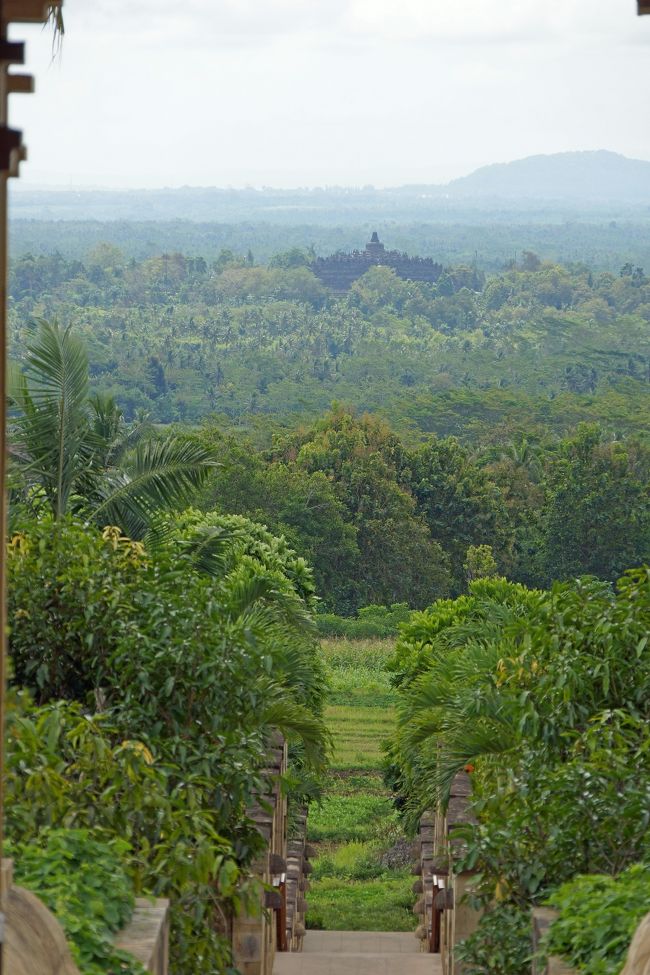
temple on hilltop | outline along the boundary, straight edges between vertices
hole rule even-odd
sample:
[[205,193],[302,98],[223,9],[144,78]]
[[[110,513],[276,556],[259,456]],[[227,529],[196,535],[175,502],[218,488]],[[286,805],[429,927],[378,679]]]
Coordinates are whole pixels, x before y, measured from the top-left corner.
[[327,287],[336,292],[343,293],[372,266],[384,266],[392,268],[401,278],[415,281],[436,282],[444,268],[430,258],[412,257],[398,251],[387,251],[375,230],[363,251],[355,250],[350,253],[338,252],[328,257],[316,259],[311,265],[311,270]]

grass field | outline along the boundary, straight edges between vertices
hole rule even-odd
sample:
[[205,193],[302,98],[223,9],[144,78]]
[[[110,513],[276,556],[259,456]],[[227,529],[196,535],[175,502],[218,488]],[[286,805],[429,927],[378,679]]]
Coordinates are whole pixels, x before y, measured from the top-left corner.
[[393,650],[393,642],[381,640],[325,640],[323,644],[332,694],[326,717],[334,742],[332,768],[322,804],[311,808],[308,827],[310,840],[318,849],[309,897],[308,927],[332,930],[374,930],[407,931],[414,929],[412,878],[406,863],[409,859],[408,846],[389,795],[381,778],[382,742],[392,730],[394,719],[394,694],[385,665]]

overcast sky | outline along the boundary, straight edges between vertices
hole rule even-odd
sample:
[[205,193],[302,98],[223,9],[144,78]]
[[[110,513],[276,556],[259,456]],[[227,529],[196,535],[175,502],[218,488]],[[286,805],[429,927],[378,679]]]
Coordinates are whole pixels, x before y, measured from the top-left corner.
[[23,185],[146,187],[193,185],[239,186],[384,185],[446,181],[487,163],[564,150],[605,148],[650,160],[650,17],[637,18],[635,0],[64,0],[66,34],[61,54],[51,63],[51,35],[36,28],[14,27],[13,37],[27,37],[29,66],[37,75],[36,96],[12,95],[12,123],[24,129],[30,160],[23,168]]

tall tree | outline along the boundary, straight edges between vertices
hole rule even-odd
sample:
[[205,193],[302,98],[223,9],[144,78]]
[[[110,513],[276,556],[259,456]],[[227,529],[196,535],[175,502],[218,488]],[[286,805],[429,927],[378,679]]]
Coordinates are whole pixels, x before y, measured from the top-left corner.
[[10,387],[14,414],[12,425],[13,454],[22,474],[23,495],[31,501],[43,499],[58,519],[72,508],[101,525],[117,524],[133,537],[142,537],[157,510],[183,505],[203,482],[215,462],[212,454],[205,446],[176,437],[142,439],[131,451],[123,452],[128,440],[119,411],[110,399],[89,399],[88,361],[85,345],[70,329],[42,319],[37,321],[25,355],[24,369],[13,368]]
[[582,574],[589,574],[614,581],[626,568],[650,561],[650,451],[634,441],[605,443],[598,426],[582,424],[575,438],[562,442],[559,458],[551,463],[548,473],[547,498],[543,513],[544,541],[542,551],[543,568],[548,579],[566,579]]
[[506,509],[499,490],[486,473],[473,463],[468,453],[455,438],[432,439],[408,454],[404,461],[401,476],[402,482],[412,493],[420,513],[426,522],[432,536],[450,556],[455,588],[459,591],[464,588],[465,576],[463,568],[468,546],[491,545],[500,569],[508,568],[512,534]]

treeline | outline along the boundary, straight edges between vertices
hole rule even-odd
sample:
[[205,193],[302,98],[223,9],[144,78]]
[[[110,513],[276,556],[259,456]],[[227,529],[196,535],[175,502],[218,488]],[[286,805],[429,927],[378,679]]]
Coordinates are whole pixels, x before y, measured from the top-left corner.
[[274,533],[282,534],[313,566],[324,609],[348,616],[367,604],[424,606],[441,597],[462,592],[473,575],[498,572],[533,587],[585,574],[613,580],[626,568],[650,558],[650,449],[635,440],[612,441],[595,425],[582,425],[569,437],[538,444],[522,439],[474,453],[453,438],[429,438],[413,448],[379,419],[338,406],[312,426],[276,438],[270,450],[256,450],[252,443],[208,425],[194,436],[200,445],[214,447],[221,466],[212,472],[198,502],[200,507],[243,514],[265,523]]
[[268,443],[271,428],[295,426],[296,417],[314,420],[336,399],[389,418],[394,427],[415,440],[421,433],[454,434],[472,445],[523,435],[564,434],[582,420],[599,420],[613,437],[645,433],[650,372],[650,282],[641,268],[627,263],[616,273],[595,273],[582,265],[567,267],[545,263],[529,251],[503,272],[487,279],[475,266],[450,266],[435,285],[402,280],[387,268],[374,267],[342,297],[331,294],[309,270],[310,252],[295,248],[277,255],[267,266],[256,265],[254,255],[224,251],[213,261],[171,253],[140,261],[129,260],[116,248],[103,244],[81,261],[56,255],[20,257],[11,268],[11,339],[14,355],[22,355],[31,318],[41,316],[69,322],[88,340],[92,378],[99,392],[114,396],[129,419],[144,411],[157,423],[198,422],[211,413],[219,416],[223,425],[246,425]]
[[249,198],[239,210],[197,201],[195,207],[179,192],[173,214],[154,209],[133,192],[121,200],[100,193],[91,205],[80,205],[79,194],[58,194],[44,202],[23,191],[12,207],[11,254],[60,254],[83,261],[89,252],[104,241],[121,248],[127,259],[147,259],[166,251],[204,256],[209,263],[217,258],[222,248],[245,254],[252,249],[257,262],[266,263],[278,252],[312,245],[320,256],[362,247],[375,229],[391,248],[430,257],[447,264],[474,263],[491,274],[499,271],[505,263],[529,249],[556,263],[583,262],[596,269],[616,272],[625,262],[650,267],[650,246],[646,216],[636,207],[625,211],[615,205],[580,213],[542,207],[514,210],[466,205],[437,205],[427,214],[421,192],[414,197],[410,212],[397,205],[386,210],[352,206],[347,215],[329,199],[318,215],[313,200],[282,201],[270,211],[266,204],[256,208]]

